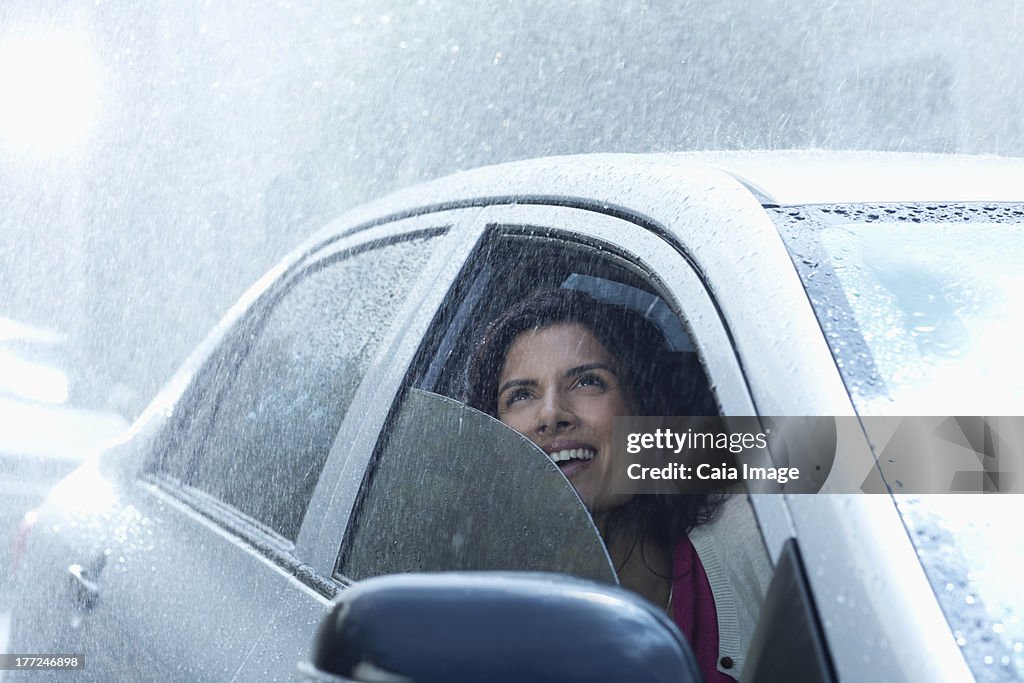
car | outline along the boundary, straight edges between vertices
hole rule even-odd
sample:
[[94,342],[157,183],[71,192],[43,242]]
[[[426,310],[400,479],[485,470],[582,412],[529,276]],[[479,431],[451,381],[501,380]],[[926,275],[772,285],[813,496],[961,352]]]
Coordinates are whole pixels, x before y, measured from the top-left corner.
[[[763,542],[777,572],[761,615],[762,647],[809,680],[1011,680],[1024,677],[1019,592],[1000,570],[1023,553],[992,513],[1020,512],[1016,496],[929,496],[887,473],[884,443],[872,420],[903,416],[1014,415],[1024,409],[1024,375],[1013,334],[1022,328],[1018,262],[1024,236],[1024,161],[993,157],[796,151],[551,157],[472,170],[398,192],[341,217],[293,251],[245,294],[119,442],[69,475],[29,517],[20,534],[10,651],[84,655],[83,679],[286,680],[308,665],[318,625],[352,585],[392,573],[447,571],[556,572],[610,585],[617,581],[596,529],[569,484],[540,450],[514,431],[460,403],[468,358],[490,319],[538,286],[577,289],[642,310],[671,343],[673,366],[724,415],[771,421],[823,415],[833,419],[847,450],[865,455],[881,483],[872,494],[829,486],[841,462],[812,491],[762,490],[749,494]],[[765,674],[768,657],[757,656],[745,666]]]

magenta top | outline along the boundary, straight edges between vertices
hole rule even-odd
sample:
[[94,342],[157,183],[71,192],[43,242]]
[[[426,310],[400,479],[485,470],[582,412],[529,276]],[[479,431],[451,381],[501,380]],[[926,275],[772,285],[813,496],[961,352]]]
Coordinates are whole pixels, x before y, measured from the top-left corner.
[[672,618],[688,640],[704,679],[708,683],[734,683],[734,679],[718,670],[719,644],[716,608],[708,577],[693,545],[688,537],[684,536],[674,547],[673,558],[672,608]]

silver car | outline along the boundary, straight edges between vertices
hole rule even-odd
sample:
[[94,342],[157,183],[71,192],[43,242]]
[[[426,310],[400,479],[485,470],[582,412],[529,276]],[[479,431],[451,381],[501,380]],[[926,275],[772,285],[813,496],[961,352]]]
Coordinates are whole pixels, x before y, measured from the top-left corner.
[[[524,438],[458,403],[472,345],[497,312],[535,286],[572,287],[628,302],[652,315],[724,416],[1023,415],[1024,379],[1018,336],[1024,325],[1020,262],[1024,249],[1024,162],[999,158],[793,152],[544,158],[470,171],[400,192],[344,216],[304,243],[249,290],[132,427],[127,438],[62,481],[24,525],[19,541],[10,652],[83,654],[82,680],[286,680],[297,676],[330,603],[356,581],[388,573],[484,569],[550,571],[613,583],[615,576],[596,531],[564,477]],[[911,496],[896,495],[751,494],[766,550],[774,562],[798,548],[807,634],[820,660],[783,631],[771,647],[822,679],[892,681],[1018,680],[1024,678],[1024,604],[1020,582],[1005,579],[1024,558],[1022,534],[1004,521],[1023,509],[1016,496]],[[766,605],[761,630],[785,623]],[[870,454],[873,445],[861,429],[853,444]]]

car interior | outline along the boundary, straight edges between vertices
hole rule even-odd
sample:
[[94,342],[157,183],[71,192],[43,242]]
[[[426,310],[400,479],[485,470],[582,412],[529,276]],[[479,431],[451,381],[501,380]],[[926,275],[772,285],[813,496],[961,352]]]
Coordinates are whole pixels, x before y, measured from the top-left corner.
[[[719,409],[695,348],[683,324],[654,284],[655,278],[621,256],[584,244],[568,242],[540,229],[530,232],[503,230],[499,226],[470,260],[471,270],[463,276],[448,308],[442,311],[422,356],[414,365],[419,372],[410,385],[464,401],[467,368],[477,340],[481,339],[488,324],[515,303],[540,290],[562,288],[584,291],[598,300],[634,308],[655,324],[665,337],[668,351],[660,361],[666,369],[662,379],[676,401],[673,412],[677,415],[719,415]],[[523,259],[522,254],[531,254],[528,261]]]

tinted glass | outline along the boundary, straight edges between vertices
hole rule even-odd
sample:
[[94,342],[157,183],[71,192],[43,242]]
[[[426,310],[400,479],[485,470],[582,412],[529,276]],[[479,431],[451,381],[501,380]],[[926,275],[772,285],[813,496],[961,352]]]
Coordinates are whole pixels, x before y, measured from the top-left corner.
[[356,388],[369,367],[388,329],[430,254],[424,238],[396,243],[317,265],[301,277],[251,333],[252,342],[214,413],[213,429],[199,447],[198,462],[185,481],[252,516],[286,538],[294,540],[317,479]]
[[492,418],[448,398],[412,388],[388,428],[387,439],[363,493],[338,566],[339,574],[356,580],[382,574],[415,571],[502,569],[560,572],[615,583],[615,574],[597,531],[580,499],[554,463],[526,438]]

